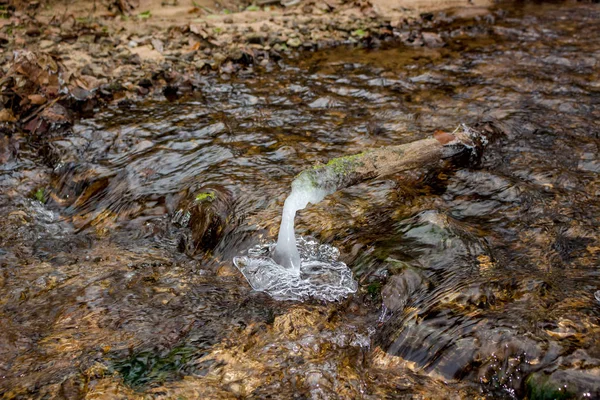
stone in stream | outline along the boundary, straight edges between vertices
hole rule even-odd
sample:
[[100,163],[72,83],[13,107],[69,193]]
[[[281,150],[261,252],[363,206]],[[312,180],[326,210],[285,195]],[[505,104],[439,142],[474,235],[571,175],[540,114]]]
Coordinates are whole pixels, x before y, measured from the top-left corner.
[[525,390],[528,398],[533,399],[547,399],[551,398],[555,399],[588,398],[600,399],[600,359],[592,356],[593,351],[581,349],[577,349],[568,356],[563,355],[557,358],[553,365],[547,367],[541,370],[538,370],[528,376],[525,381]]
[[172,220],[180,225],[191,227],[191,242],[180,244],[181,250],[186,250],[193,254],[202,251],[207,251],[212,250],[218,245],[224,234],[225,230],[233,215],[232,211],[233,197],[230,191],[223,187],[218,185],[210,185],[190,192],[180,204],[177,211]]
[[395,312],[403,310],[411,296],[421,287],[423,280],[421,276],[414,270],[407,268],[398,275],[394,275],[388,279],[388,281],[383,288],[381,293],[384,305],[391,311]]

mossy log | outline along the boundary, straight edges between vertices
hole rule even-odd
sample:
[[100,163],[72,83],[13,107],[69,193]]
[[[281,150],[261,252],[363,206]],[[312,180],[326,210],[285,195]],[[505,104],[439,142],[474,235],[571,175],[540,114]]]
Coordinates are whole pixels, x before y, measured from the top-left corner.
[[391,146],[368,150],[359,154],[332,159],[326,164],[318,165],[304,171],[298,175],[293,183],[298,189],[310,187],[319,189],[328,194],[344,188],[349,187],[368,180],[380,178],[410,170],[434,165],[445,159],[461,159],[473,163],[478,160],[488,140],[487,136],[479,131],[462,124],[454,133],[438,132],[432,137],[401,145]]

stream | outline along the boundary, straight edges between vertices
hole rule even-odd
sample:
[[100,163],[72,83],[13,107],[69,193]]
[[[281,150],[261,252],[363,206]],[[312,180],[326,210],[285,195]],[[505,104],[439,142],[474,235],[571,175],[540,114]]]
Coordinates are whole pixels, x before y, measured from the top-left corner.
[[[34,141],[6,135],[0,145],[11,149],[0,168],[0,395],[5,399],[80,398],[332,399],[433,398],[600,398],[600,5],[571,3],[567,4],[516,4],[472,21],[442,26],[447,45],[440,48],[408,47],[392,42],[375,49],[348,47],[302,53],[272,69],[250,69],[236,77],[204,76],[201,96],[171,102],[161,99],[116,105],[79,120],[72,131]],[[496,125],[505,135],[487,147],[478,166],[419,170],[347,188],[297,212],[294,229],[310,243],[325,244],[330,257],[348,266],[358,287],[342,301],[279,301],[252,289],[231,260],[253,247],[276,242],[284,202],[294,177],[307,167],[370,148],[407,143],[428,137],[434,132],[487,121]]]

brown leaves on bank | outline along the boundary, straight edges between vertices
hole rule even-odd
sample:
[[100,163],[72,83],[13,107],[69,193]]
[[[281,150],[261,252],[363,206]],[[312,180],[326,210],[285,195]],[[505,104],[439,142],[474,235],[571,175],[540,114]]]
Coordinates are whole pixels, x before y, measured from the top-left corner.
[[[14,122],[18,121],[25,124],[25,130],[33,130],[40,127],[43,122],[68,122],[67,113],[63,112],[57,103],[61,96],[61,81],[60,72],[64,69],[56,59],[48,54],[25,51],[15,51],[13,62],[8,72],[0,81],[0,101],[2,108],[0,112],[0,122]],[[43,117],[48,121],[39,121]],[[60,114],[60,118],[54,118]]]
[[66,106],[68,100],[81,101],[90,99],[94,83],[68,71],[59,59],[48,53],[21,50],[15,51],[13,62],[5,76],[0,78],[0,123],[19,123],[22,129],[30,133],[44,134],[50,126],[70,126],[74,120]]

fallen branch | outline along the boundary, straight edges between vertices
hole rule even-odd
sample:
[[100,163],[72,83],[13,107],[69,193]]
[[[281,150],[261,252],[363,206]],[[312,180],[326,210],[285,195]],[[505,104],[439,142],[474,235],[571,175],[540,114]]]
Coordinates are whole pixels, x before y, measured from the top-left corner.
[[437,132],[433,137],[402,145],[383,147],[378,149],[368,150],[362,153],[333,159],[324,165],[318,165],[304,171],[296,177],[292,186],[317,188],[328,194],[336,191],[362,182],[432,165],[446,159],[455,158],[465,159],[472,163],[479,159],[483,149],[488,142],[488,136],[463,124],[452,133]]

